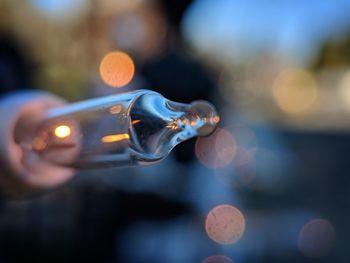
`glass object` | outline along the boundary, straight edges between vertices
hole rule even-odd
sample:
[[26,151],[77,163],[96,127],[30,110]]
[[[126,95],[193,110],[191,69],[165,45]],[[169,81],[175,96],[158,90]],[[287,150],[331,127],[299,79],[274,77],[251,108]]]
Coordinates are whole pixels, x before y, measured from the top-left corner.
[[55,165],[80,169],[88,168],[117,167],[154,163],[165,158],[176,145],[195,136],[205,136],[211,134],[215,129],[219,121],[219,117],[212,105],[204,101],[196,101],[190,104],[186,104],[169,101],[161,95],[155,92],[147,90],[140,90],[132,92],[79,102],[47,110],[42,119],[36,126],[33,132],[27,131],[23,137],[23,129],[15,131],[15,134],[22,134],[22,136],[15,136],[19,144],[26,148],[23,152],[23,160],[28,166],[32,162],[43,161]]

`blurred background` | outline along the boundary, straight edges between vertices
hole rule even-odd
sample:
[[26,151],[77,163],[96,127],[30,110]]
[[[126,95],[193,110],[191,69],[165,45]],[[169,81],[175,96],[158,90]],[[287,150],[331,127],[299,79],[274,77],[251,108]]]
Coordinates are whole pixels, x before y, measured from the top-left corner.
[[4,95],[16,90],[29,89],[47,90],[69,101],[120,93],[142,88],[152,89],[175,101],[188,102],[197,99],[208,99],[219,109],[221,119],[220,127],[212,136],[190,141],[177,147],[165,161],[155,165],[135,168],[96,170],[78,173],[72,181],[52,192],[22,200],[2,198],[0,202],[0,262],[79,262],[182,263],[349,262],[350,225],[348,219],[350,208],[350,37],[350,0],[303,1],[185,0],[30,0],[24,1],[0,0],[0,93]]

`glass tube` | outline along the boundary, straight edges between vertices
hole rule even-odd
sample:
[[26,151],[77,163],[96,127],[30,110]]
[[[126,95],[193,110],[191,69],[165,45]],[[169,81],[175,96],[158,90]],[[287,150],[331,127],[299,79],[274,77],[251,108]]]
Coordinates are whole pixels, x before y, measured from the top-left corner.
[[165,158],[176,145],[195,136],[206,136],[213,132],[219,121],[219,117],[211,104],[204,101],[196,101],[190,104],[186,104],[169,101],[159,94],[148,90],[137,90],[137,91],[79,102],[48,110],[32,132],[26,131],[17,127],[15,131],[17,140],[25,148],[23,158],[26,163],[41,161],[60,166],[82,169],[89,168],[120,167],[155,163]]

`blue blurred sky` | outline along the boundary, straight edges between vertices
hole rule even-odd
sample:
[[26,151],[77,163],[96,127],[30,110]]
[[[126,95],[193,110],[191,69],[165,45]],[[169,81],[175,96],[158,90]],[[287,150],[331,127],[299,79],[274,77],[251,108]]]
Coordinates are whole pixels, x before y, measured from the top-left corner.
[[317,51],[320,44],[325,39],[338,37],[348,30],[350,23],[350,0],[326,0],[318,1],[314,0],[302,1],[285,0],[281,1],[267,0],[258,1],[234,0],[197,0],[188,11],[183,24],[185,34],[191,43],[203,50],[215,49],[218,55],[229,56],[235,59],[246,59],[262,51],[270,51],[286,57],[294,62],[305,63]]
[[29,1],[33,8],[39,11],[39,12],[45,16],[58,20],[63,20],[68,16],[72,16],[76,15],[82,11],[81,9],[85,9],[88,2],[89,1],[83,0],[31,0]]

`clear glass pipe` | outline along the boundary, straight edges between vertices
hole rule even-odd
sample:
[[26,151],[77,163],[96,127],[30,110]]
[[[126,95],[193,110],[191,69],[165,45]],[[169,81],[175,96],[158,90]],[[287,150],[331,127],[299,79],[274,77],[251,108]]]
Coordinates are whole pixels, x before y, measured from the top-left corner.
[[119,167],[153,163],[164,159],[177,144],[196,136],[206,136],[214,131],[219,121],[219,117],[212,105],[204,101],[196,101],[190,104],[177,103],[168,100],[158,93],[147,90],[140,90],[132,92],[79,102],[48,110],[33,132],[16,129],[15,133],[23,135],[16,138],[27,138],[25,139],[17,139],[25,149],[23,158],[26,163],[41,161],[60,166],[78,168]]

